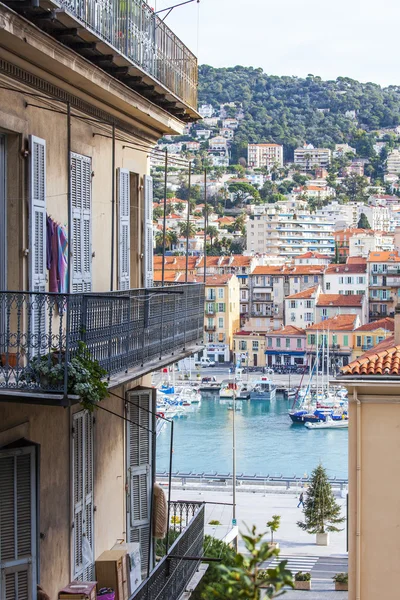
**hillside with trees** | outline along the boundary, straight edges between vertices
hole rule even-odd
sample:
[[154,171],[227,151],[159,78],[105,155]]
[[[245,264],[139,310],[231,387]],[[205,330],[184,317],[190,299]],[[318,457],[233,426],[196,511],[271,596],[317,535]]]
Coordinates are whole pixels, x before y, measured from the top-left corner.
[[318,147],[332,147],[336,144],[346,142],[356,148],[358,156],[371,157],[375,154],[372,147],[377,137],[373,131],[382,128],[392,128],[400,125],[400,86],[381,87],[373,83],[363,83],[344,77],[324,82],[320,77],[309,74],[305,79],[292,76],[274,76],[264,73],[262,69],[248,67],[216,68],[203,64],[199,70],[199,104],[209,103],[216,107],[222,103],[235,102],[242,103],[244,115],[231,148],[233,163],[238,163],[240,158],[247,158],[247,143],[273,142],[283,144],[286,161],[293,160],[293,150],[306,142]]

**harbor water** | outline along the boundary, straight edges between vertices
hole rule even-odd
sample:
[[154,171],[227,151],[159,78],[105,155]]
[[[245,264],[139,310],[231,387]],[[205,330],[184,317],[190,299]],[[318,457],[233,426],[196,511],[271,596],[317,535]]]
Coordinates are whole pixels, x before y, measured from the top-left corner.
[[[235,412],[237,448],[237,473],[277,476],[307,476],[320,461],[326,469],[329,477],[347,478],[348,474],[348,429],[309,430],[302,425],[293,425],[288,415],[288,411],[291,407],[291,401],[284,400],[279,393],[274,401],[237,401],[243,409]],[[233,403],[225,400],[221,401],[217,394],[203,393],[201,405],[189,407],[184,416],[174,419],[174,436],[173,471],[200,473],[232,473],[232,427],[233,411],[227,408]],[[170,429],[168,424],[157,438],[157,471],[169,470]]]

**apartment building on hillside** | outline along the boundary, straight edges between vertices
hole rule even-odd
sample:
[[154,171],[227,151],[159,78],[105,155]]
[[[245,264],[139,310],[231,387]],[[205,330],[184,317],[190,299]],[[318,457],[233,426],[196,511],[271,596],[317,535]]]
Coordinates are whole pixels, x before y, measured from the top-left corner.
[[333,234],[334,225],[332,221],[327,221],[312,215],[307,211],[280,213],[255,215],[246,223],[247,245],[247,251],[254,253],[264,253],[284,256],[291,259],[308,252],[316,252],[333,257],[335,249]]
[[316,285],[295,294],[286,296],[285,301],[285,316],[284,321],[285,325],[290,325],[296,327],[305,328],[316,322],[316,303],[321,292],[321,285]]
[[360,259],[359,263],[333,264],[328,265],[324,274],[324,290],[326,293],[348,295],[357,294],[361,295],[364,294],[368,299],[368,279],[366,259]]
[[326,168],[330,165],[331,159],[331,150],[326,148],[316,148],[311,144],[307,144],[300,148],[294,149],[294,163],[300,167],[305,171],[312,171],[315,167]]
[[274,167],[283,167],[283,146],[278,144],[270,143],[263,144],[248,144],[248,166],[252,168],[261,168],[265,167],[270,170]]
[[400,150],[398,149],[393,149],[388,155],[387,160],[387,164],[386,169],[387,173],[394,174],[400,174]]
[[204,287],[202,283],[154,288],[152,194],[148,155],[162,134],[181,134],[186,123],[197,119],[197,59],[143,0],[103,5],[96,3],[39,0],[35,2],[7,2],[0,4],[0,424],[0,600],[34,600],[38,581],[52,600],[70,581],[96,581],[95,561],[120,540],[133,544],[141,562],[130,598],[143,597],[155,582],[174,597],[180,597],[200,561],[184,561],[185,556],[202,556],[205,505],[175,505],[177,510],[189,510],[187,522],[180,527],[173,551],[183,558],[173,569],[166,568],[169,559],[156,563],[152,502],[155,480],[155,391],[151,384],[151,372],[193,354],[203,337]]
[[336,294],[325,294],[321,293],[316,300],[316,322],[323,321],[341,314],[348,314],[346,315],[356,314],[359,318],[361,326],[368,321],[368,299],[365,294],[361,295],[354,294],[350,295]]
[[368,275],[369,281],[369,320],[374,321],[388,316],[393,318],[396,305],[398,302],[400,286],[400,257],[398,251],[390,252],[371,252],[367,260]]

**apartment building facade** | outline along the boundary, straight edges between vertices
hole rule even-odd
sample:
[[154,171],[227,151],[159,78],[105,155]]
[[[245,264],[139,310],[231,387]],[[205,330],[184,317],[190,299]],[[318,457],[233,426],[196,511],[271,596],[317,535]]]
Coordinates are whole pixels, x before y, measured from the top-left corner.
[[234,334],[233,348],[234,352],[234,360],[236,365],[239,360],[243,367],[254,367],[265,366],[265,350],[266,338],[264,333],[244,330],[240,330]]
[[393,336],[394,328],[394,318],[387,317],[373,322],[362,325],[354,331],[354,344],[352,356],[352,361],[355,360],[388,338]]
[[285,316],[284,321],[286,326],[290,325],[296,327],[305,328],[316,322],[316,303],[321,292],[321,287],[317,285],[296,293],[285,297]]
[[325,168],[329,167],[331,160],[331,150],[327,148],[314,148],[313,144],[308,144],[294,150],[294,163],[300,167],[303,170],[307,172],[312,170],[316,167]]
[[252,168],[262,168],[264,167],[270,170],[274,167],[283,167],[283,146],[278,144],[268,143],[263,144],[248,144],[248,166]]
[[217,363],[230,362],[233,356],[233,338],[234,334],[240,327],[240,287],[238,278],[235,275],[230,274],[226,275],[211,275],[206,277],[205,309],[204,322],[206,353],[209,358]]
[[268,331],[266,334],[266,348],[265,352],[266,358],[266,366],[271,367],[284,365],[289,366],[301,366],[306,364],[306,333],[304,329],[298,328],[292,325],[288,325],[276,331]]
[[349,315],[354,314],[358,315],[361,325],[365,324],[368,320],[368,300],[365,294],[360,295],[354,294],[349,295],[341,294],[320,294],[316,302],[316,322],[325,320],[341,314],[345,314]]
[[[152,183],[148,155],[161,134],[181,134],[186,121],[196,120],[197,60],[143,1],[131,2],[131,14],[115,14],[123,5],[113,4],[105,20],[103,11],[91,12],[92,4],[39,2],[34,4],[1,4],[0,99],[0,462],[2,506],[0,517],[0,599],[5,600],[30,600],[36,597],[38,582],[52,599],[72,580],[95,581],[95,560],[120,540],[135,544],[141,558],[143,584],[132,595],[143,592],[153,574],[182,593],[197,564],[174,573],[171,580],[155,562],[152,502],[155,478],[155,397],[150,378],[151,372],[193,353],[203,336],[204,290],[202,284],[153,289]],[[196,509],[195,555],[202,550],[202,508]],[[144,43],[147,49],[145,55],[137,53]],[[154,34],[160,46],[155,55]],[[141,43],[131,31],[140,31]],[[102,390],[96,387],[104,376]]]
[[324,291],[329,294],[353,295],[351,294],[365,295],[368,299],[368,277],[366,260],[360,260],[360,263],[332,264],[327,267],[324,274]]
[[254,253],[264,253],[284,256],[288,258],[292,258],[311,251],[333,257],[335,250],[335,244],[333,235],[334,223],[329,221],[319,218],[307,211],[254,215],[246,224],[247,242],[247,250]]
[[354,343],[354,330],[360,326],[360,321],[358,315],[352,314],[341,314],[323,321],[317,322],[306,329],[306,351],[308,363],[311,368],[318,354],[320,358],[320,367],[322,367],[322,355],[321,350],[323,344],[326,349],[329,344],[329,372],[334,375],[345,365],[347,365],[351,360]]
[[400,257],[398,251],[390,252],[371,252],[367,260],[369,284],[369,320],[372,321],[386,317],[393,317],[395,308],[398,302],[400,283]]

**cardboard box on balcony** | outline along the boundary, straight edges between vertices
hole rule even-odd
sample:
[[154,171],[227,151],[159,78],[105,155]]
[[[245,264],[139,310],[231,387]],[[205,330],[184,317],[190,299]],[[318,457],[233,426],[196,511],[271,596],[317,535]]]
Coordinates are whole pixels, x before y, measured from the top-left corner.
[[119,549],[117,550],[110,550],[102,553],[95,563],[96,576],[98,589],[105,587],[109,587],[115,591],[115,600],[128,600],[129,596],[128,591],[127,559],[126,561],[127,550],[123,549]]
[[141,557],[140,544],[136,542],[131,543],[121,542],[113,546],[112,550],[125,550],[127,553],[126,557],[128,578],[128,596],[130,597],[133,593],[140,585],[142,581],[141,568]]
[[73,581],[70,583],[59,592],[58,597],[59,600],[96,600],[97,595],[96,592],[96,582],[85,582]]

